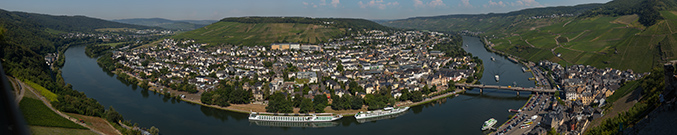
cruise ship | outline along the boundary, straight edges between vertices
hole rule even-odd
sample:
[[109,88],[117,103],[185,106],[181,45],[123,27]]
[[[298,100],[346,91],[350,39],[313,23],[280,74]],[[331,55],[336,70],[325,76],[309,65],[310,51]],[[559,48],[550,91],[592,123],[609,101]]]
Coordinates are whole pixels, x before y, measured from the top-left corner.
[[490,120],[485,121],[481,129],[484,130],[492,129],[493,127],[497,122],[498,121],[493,118],[488,119]]
[[302,127],[319,128],[330,127],[334,127],[339,125],[339,123],[334,121],[330,122],[287,122],[269,121],[250,121],[250,123],[253,123],[259,126],[276,127]]
[[391,107],[387,107],[381,110],[371,111],[363,112],[359,112],[355,114],[355,118],[359,120],[360,119],[372,118],[377,117],[389,115],[401,113],[409,109],[409,107],[401,107],[395,108]]
[[267,121],[288,122],[325,122],[334,121],[342,118],[344,116],[331,113],[306,114],[289,114],[283,113],[285,114],[275,113],[255,112],[251,112],[249,116],[248,120],[261,121]]

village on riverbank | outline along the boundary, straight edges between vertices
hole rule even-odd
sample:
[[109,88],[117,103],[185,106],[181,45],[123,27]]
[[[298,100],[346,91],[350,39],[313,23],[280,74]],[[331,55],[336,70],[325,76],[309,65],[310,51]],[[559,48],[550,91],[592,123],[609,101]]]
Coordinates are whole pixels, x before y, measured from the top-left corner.
[[[365,30],[351,36],[330,40],[326,43],[311,45],[295,43],[275,43],[268,46],[223,46],[215,47],[189,39],[166,39],[155,45],[141,47],[134,49],[123,49],[115,51],[110,57],[115,64],[98,62],[102,65],[113,65],[120,79],[150,90],[193,103],[245,113],[254,112],[281,112],[290,113],[327,112],[341,114],[353,114],[360,111],[379,109],[389,106],[410,106],[428,102],[432,100],[453,95],[459,92],[453,87],[453,83],[474,83],[482,72],[481,61],[476,57],[472,57],[461,49],[461,37],[435,32],[407,31],[393,31]],[[282,95],[282,100],[270,98],[281,97],[274,94]]]

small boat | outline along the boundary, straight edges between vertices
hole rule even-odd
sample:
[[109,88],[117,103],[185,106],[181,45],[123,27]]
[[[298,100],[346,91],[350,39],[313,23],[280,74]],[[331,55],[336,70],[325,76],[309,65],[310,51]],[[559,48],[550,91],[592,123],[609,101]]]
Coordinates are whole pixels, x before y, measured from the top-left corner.
[[495,61],[495,59],[492,55],[490,59],[493,61]]
[[517,112],[521,112],[521,110],[509,109],[508,112],[517,113]]
[[484,130],[492,129],[493,127],[497,122],[498,121],[493,118],[488,119],[490,120],[485,121],[481,129]]
[[499,79],[499,75],[497,73],[495,76],[495,79],[498,83]]

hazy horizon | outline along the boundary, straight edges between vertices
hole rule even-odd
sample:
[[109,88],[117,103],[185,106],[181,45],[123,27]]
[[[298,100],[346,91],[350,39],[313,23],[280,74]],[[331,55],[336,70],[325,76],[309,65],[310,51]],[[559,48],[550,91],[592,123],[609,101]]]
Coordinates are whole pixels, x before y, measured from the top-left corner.
[[174,20],[218,20],[228,17],[255,16],[293,16],[327,18],[359,18],[373,20],[379,20],[402,19],[414,17],[459,14],[471,14],[502,13],[529,8],[559,6],[568,6],[592,3],[605,3],[611,0],[572,0],[568,1],[552,0],[433,0],[292,0],[288,1],[270,0],[226,1],[198,0],[194,1],[174,0],[152,0],[136,1],[130,0],[108,1],[74,0],[59,1],[41,0],[22,0],[20,1],[6,1],[0,6],[3,10],[56,15],[80,15],[109,20],[143,18],[160,18]]

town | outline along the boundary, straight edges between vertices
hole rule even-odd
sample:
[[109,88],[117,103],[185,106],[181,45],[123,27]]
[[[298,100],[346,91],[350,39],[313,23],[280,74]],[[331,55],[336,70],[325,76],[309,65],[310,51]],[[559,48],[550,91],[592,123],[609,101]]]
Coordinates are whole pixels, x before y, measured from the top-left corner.
[[[420,96],[427,97],[447,89],[449,82],[474,82],[474,75],[477,74],[478,59],[467,55],[446,33],[412,31],[400,32],[388,32],[376,30],[367,31],[365,30],[351,36],[329,40],[329,42],[316,45],[310,45],[295,43],[272,43],[270,47],[258,46],[226,46],[212,47],[207,43],[202,43],[189,39],[182,40],[165,39],[157,45],[138,49],[117,51],[111,57],[127,69],[129,74],[146,81],[149,86],[159,89],[161,92],[177,84],[190,84],[196,87],[172,87],[174,89],[191,93],[179,95],[184,98],[201,99],[190,95],[199,95],[217,89],[219,82],[229,81],[234,82],[246,79],[251,83],[242,83],[242,88],[250,92],[254,103],[268,104],[267,98],[274,93],[282,93],[291,97],[302,96],[307,99],[312,99],[317,95],[327,96],[330,100],[332,95],[340,97],[346,95],[362,97],[386,91],[392,99],[397,99],[405,93],[423,91]],[[455,45],[457,50],[445,49],[436,49]]]

